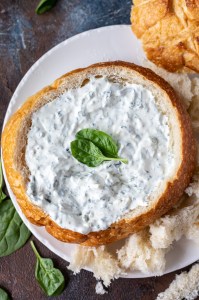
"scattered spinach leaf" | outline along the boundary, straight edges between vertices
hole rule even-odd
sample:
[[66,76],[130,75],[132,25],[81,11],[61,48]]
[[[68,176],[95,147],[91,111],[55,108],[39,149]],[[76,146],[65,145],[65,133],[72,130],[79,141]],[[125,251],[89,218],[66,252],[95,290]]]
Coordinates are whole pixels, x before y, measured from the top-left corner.
[[1,288],[0,289],[0,299],[3,300],[10,300],[10,298],[6,291]]
[[57,296],[61,294],[65,286],[65,280],[63,275],[59,269],[54,268],[52,260],[47,258],[42,258],[38,252],[33,242],[31,240],[31,246],[36,256],[37,260],[35,272],[35,276],[40,286],[43,290],[48,296]]
[[4,201],[2,200],[5,200],[7,196],[4,194],[2,190],[0,190],[0,203]]
[[111,136],[102,131],[97,130],[93,129],[85,128],[87,129],[83,129],[78,132],[77,131],[76,138],[79,139],[85,139],[90,141],[96,146],[100,149],[103,154],[104,155],[108,157],[113,157],[117,158],[118,156],[118,148],[116,143],[112,138]]
[[38,14],[42,14],[47,11],[54,7],[57,1],[58,0],[41,0],[37,6],[35,12]]
[[120,161],[124,163],[128,163],[127,159],[125,159],[118,157],[117,158],[113,157],[108,157],[104,156],[100,149],[91,142],[91,141],[83,139],[78,139],[71,142],[71,152],[73,156],[74,157],[79,161],[84,164],[85,164],[90,167],[96,167],[100,165],[103,161],[109,161],[111,160]]
[[0,204],[0,257],[9,255],[24,245],[30,236],[30,232],[25,225],[19,216],[14,207],[11,200],[7,199]]
[[0,163],[0,203],[4,200],[5,200],[7,196],[4,194],[2,188],[3,190],[3,180],[2,167],[1,160]]

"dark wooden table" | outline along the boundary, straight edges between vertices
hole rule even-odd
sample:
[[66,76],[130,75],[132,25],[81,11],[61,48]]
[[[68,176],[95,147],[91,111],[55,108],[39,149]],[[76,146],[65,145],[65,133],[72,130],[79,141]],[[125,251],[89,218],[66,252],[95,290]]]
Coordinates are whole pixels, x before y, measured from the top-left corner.
[[[35,61],[43,55],[48,50],[60,42],[78,33],[90,29],[113,24],[128,24],[130,17],[130,10],[131,4],[130,0],[59,0],[56,6],[53,10],[43,15],[39,16],[35,14],[34,10],[38,0],[29,1],[25,0],[1,0],[0,5],[0,130],[1,130],[5,113],[11,97],[20,80]],[[172,273],[161,277],[157,277],[141,279],[119,279],[114,281],[109,288],[109,293],[103,296],[95,295],[95,289],[96,281],[91,273],[86,271],[82,271],[77,276],[67,270],[68,263],[55,255],[33,237],[32,237],[42,255],[53,259],[56,266],[62,270],[65,276],[67,284],[65,290],[62,295],[55,298],[62,300],[71,299],[87,300],[96,299],[117,299],[150,300],[155,299],[158,293],[165,290],[178,272]],[[8,257],[0,258],[0,286],[6,289],[10,294],[14,300],[40,300],[48,299],[40,289],[34,277],[35,262],[35,258],[28,242],[24,247]]]

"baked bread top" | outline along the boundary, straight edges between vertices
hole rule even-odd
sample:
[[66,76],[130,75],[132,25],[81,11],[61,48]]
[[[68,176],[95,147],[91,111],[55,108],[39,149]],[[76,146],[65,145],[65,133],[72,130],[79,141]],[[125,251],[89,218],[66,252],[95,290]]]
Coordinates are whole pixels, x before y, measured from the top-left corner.
[[[66,242],[71,242],[94,246],[102,244],[106,244],[125,237],[132,233],[137,231],[146,226],[165,213],[178,201],[189,183],[193,172],[196,153],[195,142],[189,117],[183,106],[176,96],[172,88],[164,80],[148,69],[142,68],[130,63],[120,62],[112,62],[93,65],[87,68],[73,71],[56,80],[52,85],[45,88],[28,99],[20,109],[11,117],[4,130],[2,138],[2,146],[4,163],[8,180],[22,210],[28,219],[35,224],[46,226],[47,231],[55,237]],[[150,198],[146,206],[138,206],[124,214],[117,221],[113,223],[106,229],[98,231],[92,231],[85,234],[80,232],[61,227],[53,221],[47,212],[46,212],[27,196],[27,187],[30,182],[31,175],[26,162],[27,138],[31,130],[31,125],[34,118],[34,113],[40,111],[47,103],[55,101],[68,90],[74,89],[78,89],[86,85],[93,77],[98,78],[104,77],[119,85],[132,84],[139,85],[150,91],[153,95],[158,108],[168,119],[168,125],[170,129],[170,144],[174,159],[174,163],[168,176],[161,183],[156,191],[156,195]],[[99,101],[103,100],[99,96]],[[74,163],[79,164],[76,160]]]
[[162,0],[135,0],[133,3],[131,14],[132,29],[138,38],[142,40],[144,50],[148,59],[152,61],[157,65],[166,69],[172,72],[180,71],[199,72],[199,0],[180,0],[176,1]]

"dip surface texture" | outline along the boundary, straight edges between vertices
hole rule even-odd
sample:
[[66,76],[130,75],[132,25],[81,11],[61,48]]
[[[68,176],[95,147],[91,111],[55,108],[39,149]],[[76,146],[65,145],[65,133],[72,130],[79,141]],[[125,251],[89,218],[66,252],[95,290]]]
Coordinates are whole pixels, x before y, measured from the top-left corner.
[[[146,206],[158,189],[159,185],[170,176],[174,163],[173,153],[170,147],[170,130],[168,124],[168,118],[158,109],[153,94],[141,85],[125,83],[124,84],[114,83],[105,78],[93,78],[81,88],[69,90],[58,98],[39,109],[32,117],[32,125],[29,132],[26,150],[26,162],[31,174],[27,188],[27,194],[32,202],[42,208],[60,226],[83,234],[106,229],[113,223],[119,220],[126,213],[138,206]],[[119,146],[119,156],[128,159],[128,164],[111,161],[105,162],[95,168],[91,168],[77,161],[70,153],[70,143],[75,139],[75,135],[80,129],[91,128],[101,130],[112,136]]]

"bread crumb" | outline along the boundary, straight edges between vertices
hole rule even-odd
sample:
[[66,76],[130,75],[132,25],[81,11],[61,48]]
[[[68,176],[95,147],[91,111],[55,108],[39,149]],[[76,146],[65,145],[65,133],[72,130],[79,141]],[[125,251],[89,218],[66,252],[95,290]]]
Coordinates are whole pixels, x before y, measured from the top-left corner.
[[121,267],[120,269],[119,262],[110,254],[105,246],[100,246],[96,248],[94,247],[89,247],[77,245],[76,250],[68,267],[71,270],[75,273],[79,273],[81,269],[85,268],[89,268],[93,270],[94,276],[97,280],[102,280],[104,285],[107,287],[110,285],[112,279],[118,278],[120,275],[125,274],[125,273]]
[[184,272],[179,275],[176,275],[176,277],[174,281],[170,284],[169,288],[164,291],[164,292],[159,294],[156,300],[180,300],[184,299],[188,300],[192,300],[196,299],[199,294],[199,264],[195,264],[191,269],[189,272]]
[[195,182],[197,181],[190,183],[190,184],[185,191],[188,195],[190,197],[194,195],[199,199],[199,182]]
[[101,284],[100,280],[99,283],[98,281],[95,288],[96,294],[102,295],[108,292],[104,289],[102,282]]
[[161,275],[165,268],[165,262],[166,264],[165,255],[169,249],[157,249],[153,248],[150,239],[150,234],[148,228],[134,234],[127,238],[125,244],[118,252],[118,258],[122,267],[126,269],[135,270],[139,270],[147,274],[151,272],[155,272],[159,275]]

